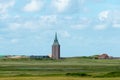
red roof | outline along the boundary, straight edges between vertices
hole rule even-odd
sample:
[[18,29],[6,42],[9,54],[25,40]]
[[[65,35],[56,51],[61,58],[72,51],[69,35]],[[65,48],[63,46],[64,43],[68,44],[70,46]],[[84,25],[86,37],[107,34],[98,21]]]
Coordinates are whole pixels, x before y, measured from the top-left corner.
[[108,59],[110,57],[106,54],[101,54],[103,55],[99,55],[98,58],[99,59]]

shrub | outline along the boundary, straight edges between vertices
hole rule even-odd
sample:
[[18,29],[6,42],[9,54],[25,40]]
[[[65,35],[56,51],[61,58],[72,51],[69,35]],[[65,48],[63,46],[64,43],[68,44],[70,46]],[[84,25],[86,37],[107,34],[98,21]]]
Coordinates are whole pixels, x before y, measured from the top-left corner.
[[95,76],[98,77],[120,77],[120,72],[109,72],[109,73],[99,76]]
[[120,77],[120,72],[111,72],[106,74],[103,76],[110,77]]
[[66,76],[82,76],[80,77],[91,76],[85,73],[66,73]]
[[21,74],[15,75],[20,77],[29,76],[34,76],[30,74],[26,74],[25,73]]

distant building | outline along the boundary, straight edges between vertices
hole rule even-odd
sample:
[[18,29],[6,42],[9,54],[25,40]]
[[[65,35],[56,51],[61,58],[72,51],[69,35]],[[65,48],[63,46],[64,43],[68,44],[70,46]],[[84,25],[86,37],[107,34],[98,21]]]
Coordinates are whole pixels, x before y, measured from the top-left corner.
[[103,54],[98,56],[98,59],[109,59],[110,57],[105,53]]
[[8,55],[6,56],[5,57],[5,58],[14,59],[18,59],[25,58],[29,58],[27,56],[21,55]]
[[48,56],[41,56],[33,55],[29,57],[32,59],[46,59],[50,57]]
[[60,45],[57,38],[57,33],[55,33],[55,37],[52,47],[52,59],[60,59]]

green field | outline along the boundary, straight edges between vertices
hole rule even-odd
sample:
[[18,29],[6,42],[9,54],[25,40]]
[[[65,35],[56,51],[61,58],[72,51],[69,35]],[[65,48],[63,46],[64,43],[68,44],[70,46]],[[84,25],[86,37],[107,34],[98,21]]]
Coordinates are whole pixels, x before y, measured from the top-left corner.
[[73,77],[8,77],[10,78],[6,77],[8,78],[0,78],[0,80],[120,80],[120,78],[87,78]]
[[[24,77],[25,79],[26,80],[30,80],[29,78],[34,78],[32,80],[39,80],[39,78],[43,78],[40,80],[48,80],[49,77],[50,79],[51,80],[55,80],[56,76],[57,77],[61,78],[56,80],[67,80],[69,79],[67,78],[72,78],[68,80],[87,80],[88,80],[89,77],[89,80],[118,80],[120,79],[120,60],[114,59],[109,59],[103,60],[93,59],[75,58],[69,58],[65,59],[57,60],[45,59],[41,60],[25,59],[0,59],[0,79],[3,80],[23,80]],[[114,78],[116,79],[111,79]],[[52,78],[54,79],[51,79]],[[75,79],[72,79],[73,78]]]

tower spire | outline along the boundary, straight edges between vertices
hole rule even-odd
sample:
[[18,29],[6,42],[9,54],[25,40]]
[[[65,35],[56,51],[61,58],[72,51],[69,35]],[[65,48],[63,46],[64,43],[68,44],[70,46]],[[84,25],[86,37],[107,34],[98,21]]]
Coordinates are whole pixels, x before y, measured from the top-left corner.
[[58,44],[59,46],[58,38],[57,37],[57,33],[56,31],[55,36],[54,43],[52,44]]
[[58,41],[57,36],[57,31],[55,34],[55,40],[53,41]]

